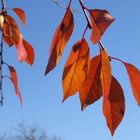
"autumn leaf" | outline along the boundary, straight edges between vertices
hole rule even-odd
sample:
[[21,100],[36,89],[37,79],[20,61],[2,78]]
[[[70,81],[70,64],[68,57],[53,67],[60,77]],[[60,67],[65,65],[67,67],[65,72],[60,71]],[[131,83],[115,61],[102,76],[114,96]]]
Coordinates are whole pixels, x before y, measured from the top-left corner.
[[23,42],[22,34],[21,33],[20,38],[17,48],[18,52],[18,58],[20,62],[21,62],[25,61],[27,57],[27,53],[24,47]]
[[81,108],[83,110],[89,105],[93,103],[99,99],[102,95],[102,90],[100,77],[101,71],[101,62],[100,55],[97,56],[92,58],[90,62],[90,65],[88,74],[85,81],[84,82],[80,90],[80,94]]
[[24,25],[25,27],[26,23],[26,17],[25,13],[22,9],[18,8],[14,8],[13,10],[17,15],[20,19]]
[[27,55],[26,59],[25,60],[28,64],[32,65],[34,63],[35,55],[33,47],[24,39],[23,40],[23,45],[26,51]]
[[50,54],[48,64],[46,68],[45,75],[51,71],[51,70],[55,68],[55,67],[58,63],[59,62],[65,47],[70,38],[71,35],[73,31],[74,26],[74,22],[73,15],[70,9],[70,8],[69,6],[64,17],[61,23],[58,27],[53,38],[50,50]]
[[85,39],[82,39],[82,40],[76,43],[72,48],[70,55],[64,68],[62,81],[63,85],[64,96],[63,101],[67,99],[68,97],[73,95],[80,90],[85,79],[87,75],[89,67],[90,60],[90,56],[89,49],[88,45]]
[[124,62],[124,64],[127,70],[129,78],[133,92],[133,94],[136,100],[138,105],[140,106],[140,72],[134,65]]
[[11,80],[14,86],[15,90],[17,96],[19,96],[20,102],[22,106],[22,96],[21,96],[18,84],[18,79],[16,71],[13,66],[9,66],[8,65],[11,76],[10,80]]
[[111,81],[112,74],[110,73],[112,73],[111,68],[110,60],[108,55],[105,49],[101,47],[100,56],[101,54],[101,78],[103,90],[103,96],[104,100],[108,99],[110,89]]
[[3,32],[3,38],[5,42],[6,42],[9,47],[13,46],[13,42],[11,36],[12,32],[11,34],[11,27],[6,23],[4,23]]
[[91,20],[92,26],[92,33],[90,38],[93,43],[96,44],[98,41],[99,43],[99,41],[104,33],[113,21],[115,20],[110,14],[107,10],[93,9],[95,10],[89,10]]
[[112,78],[110,90],[110,91],[108,99],[104,102],[103,110],[105,118],[106,116],[106,121],[112,135],[113,135],[116,129],[121,122],[123,118],[125,110],[125,102],[124,93],[122,88],[118,81],[112,76]]

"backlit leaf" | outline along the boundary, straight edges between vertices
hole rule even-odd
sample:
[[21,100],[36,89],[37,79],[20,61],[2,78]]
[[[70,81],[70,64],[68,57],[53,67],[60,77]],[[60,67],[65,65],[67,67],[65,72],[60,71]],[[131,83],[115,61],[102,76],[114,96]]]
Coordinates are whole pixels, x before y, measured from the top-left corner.
[[3,38],[5,42],[6,42],[9,47],[13,46],[13,42],[11,37],[12,37],[11,33],[12,34],[11,30],[11,26],[10,26],[6,23],[4,24],[3,33]]
[[131,85],[133,92],[133,94],[136,100],[138,105],[140,106],[140,71],[133,65],[128,63],[124,63],[125,66],[127,70]]
[[101,62],[100,55],[97,56],[92,58],[90,62],[90,65],[88,74],[86,80],[85,80],[83,85],[81,89],[80,88],[80,93],[81,109],[83,110],[89,105],[93,103],[99,99],[102,95],[102,90],[100,77],[101,71]]
[[101,48],[101,55],[100,53],[101,57],[101,78],[103,90],[103,96],[104,100],[108,99],[109,91],[110,91],[111,79],[112,75],[111,72],[112,74],[110,60],[108,55],[106,51],[104,50],[106,49]]
[[91,38],[91,40],[94,44],[98,42],[99,42],[99,39],[100,41],[102,35],[103,35],[106,30],[114,20],[114,19],[107,10],[93,9],[95,10],[89,10],[90,15],[92,24],[92,32],[90,40]]
[[22,9],[18,8],[14,8],[13,10],[17,15],[20,19],[25,26],[26,24],[26,17],[25,13]]
[[45,75],[53,69],[54,69],[58,62],[59,62],[65,47],[70,38],[71,35],[73,31],[74,25],[73,15],[70,9],[70,6],[67,10],[65,15],[61,23],[58,27],[53,38],[50,50],[50,54],[48,64],[46,68]]
[[34,60],[35,56],[33,47],[25,40],[23,38],[23,45],[26,51],[27,55],[27,56],[25,60],[28,64],[32,65],[34,62]]
[[21,62],[25,61],[27,57],[27,53],[24,47],[23,42],[22,33],[20,36],[20,40],[18,44],[17,51],[18,49],[18,58],[20,62]]
[[110,88],[110,92],[107,100],[104,101],[103,110],[104,114],[106,118],[106,121],[112,135],[113,135],[116,129],[121,122],[123,118],[125,110],[125,100],[123,90],[121,86],[117,80],[112,76],[111,86]]
[[85,39],[82,39],[82,40],[75,44],[72,48],[70,55],[66,64],[65,65],[63,75],[63,82],[62,80],[63,86],[64,96],[64,100],[68,98],[68,97],[73,95],[80,90],[85,79],[87,75],[89,67],[90,59],[89,48],[87,43]]
[[16,71],[13,66],[8,66],[10,71],[11,78],[10,78],[14,86],[15,90],[17,96],[19,96],[20,102],[22,106],[22,96],[21,96],[18,84],[18,79]]

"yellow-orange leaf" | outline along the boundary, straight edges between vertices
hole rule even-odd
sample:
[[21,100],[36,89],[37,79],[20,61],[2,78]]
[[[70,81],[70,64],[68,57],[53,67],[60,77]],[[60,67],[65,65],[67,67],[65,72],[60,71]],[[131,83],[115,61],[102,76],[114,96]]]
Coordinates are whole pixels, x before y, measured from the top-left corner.
[[111,72],[112,74],[111,67],[111,66],[108,54],[106,53],[108,52],[104,51],[106,50],[101,47],[101,55],[100,53],[101,57],[101,78],[103,90],[103,96],[104,100],[108,99],[109,91],[110,91],[111,79],[112,75]]
[[104,102],[103,107],[103,111],[106,118],[106,121],[112,135],[113,135],[116,129],[121,122],[123,118],[125,110],[125,102],[124,93],[122,88],[118,81],[112,76],[111,86],[110,88],[110,92],[107,100],[105,101]]
[[63,76],[63,80],[62,82],[63,84],[64,98],[63,100],[67,99],[68,97],[73,95],[80,90],[85,79],[87,75],[89,67],[90,60],[90,56],[89,49],[88,45],[85,39],[82,39],[82,40],[75,44],[72,48],[70,55],[66,64],[64,68]]
[[124,63],[125,66],[127,70],[129,77],[131,85],[133,92],[133,94],[136,100],[138,105],[140,106],[140,71],[133,65],[128,63]]
[[90,65],[88,74],[86,79],[83,84],[82,88],[80,89],[80,93],[81,109],[83,110],[89,105],[93,103],[99,99],[102,95],[102,90],[100,77],[101,67],[101,62],[100,55],[97,56],[92,58],[90,62]]
[[73,31],[74,25],[74,21],[72,12],[71,11],[69,6],[64,17],[61,23],[58,27],[53,38],[50,50],[50,54],[48,64],[46,68],[45,75],[53,69],[54,69],[58,62],[59,62],[65,47],[70,38],[71,35]]
[[18,84],[18,79],[16,71],[13,66],[8,66],[10,71],[11,77],[12,78],[10,78],[14,86],[16,93],[17,96],[19,96],[20,102],[22,106],[22,96],[21,96]]
[[17,15],[20,19],[24,25],[25,27],[26,23],[26,17],[25,13],[22,9],[18,8],[14,8],[13,10]]
[[92,24],[92,32],[90,40],[91,38],[91,40],[94,44],[98,42],[99,42],[99,39],[100,41],[102,35],[103,35],[106,30],[114,20],[114,19],[107,10],[93,9],[95,10],[89,10],[90,15]]

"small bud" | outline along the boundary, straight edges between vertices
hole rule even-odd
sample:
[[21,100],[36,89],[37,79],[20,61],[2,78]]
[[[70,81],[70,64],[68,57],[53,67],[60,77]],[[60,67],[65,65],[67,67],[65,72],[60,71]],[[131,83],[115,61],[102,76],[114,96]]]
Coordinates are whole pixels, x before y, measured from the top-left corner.
[[2,30],[4,25],[4,17],[1,13],[0,15],[0,30]]

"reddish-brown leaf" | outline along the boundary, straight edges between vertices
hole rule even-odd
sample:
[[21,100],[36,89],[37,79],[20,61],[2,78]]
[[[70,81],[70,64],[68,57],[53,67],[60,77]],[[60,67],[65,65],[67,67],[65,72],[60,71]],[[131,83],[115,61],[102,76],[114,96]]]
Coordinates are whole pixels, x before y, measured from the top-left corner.
[[140,72],[134,65],[127,63],[124,62],[124,64],[127,70],[131,85],[133,92],[133,94],[136,100],[138,105],[140,106]]
[[34,60],[35,56],[33,47],[25,40],[23,38],[23,45],[26,51],[27,55],[27,56],[25,60],[28,64],[32,65],[34,62]]
[[22,33],[20,36],[20,40],[17,47],[18,54],[18,58],[20,62],[21,62],[25,61],[27,57],[27,53],[24,47],[23,42]]
[[8,15],[5,15],[4,18],[6,23],[13,28],[19,29],[17,24],[15,20],[12,16]]
[[14,8],[13,10],[17,15],[20,19],[24,25],[25,27],[26,23],[26,17],[25,13],[22,9],[18,8]]
[[110,14],[109,12],[105,10],[95,9],[93,10],[89,10],[90,15],[92,24],[92,28],[91,41],[94,43],[100,42],[98,41],[100,40],[102,35],[103,35],[106,30],[114,20],[114,19]]
[[85,81],[84,82],[82,88],[80,89],[80,93],[81,109],[83,110],[89,105],[93,103],[99,99],[102,95],[102,90],[100,77],[101,67],[101,62],[100,55],[97,56],[92,58],[90,62],[90,65],[88,74]]
[[16,93],[17,96],[19,96],[20,102],[22,106],[22,96],[21,96],[18,84],[18,79],[16,71],[13,66],[8,66],[10,71],[11,77],[12,78],[10,78],[14,86]]
[[12,36],[11,33],[12,35],[11,31],[11,27],[6,23],[4,24],[3,33],[3,38],[5,42],[6,42],[9,47],[13,46]]
[[116,129],[121,122],[123,118],[125,110],[125,102],[124,93],[122,88],[118,81],[112,76],[111,86],[110,88],[110,92],[107,100],[104,101],[103,107],[103,111],[106,118],[106,121],[112,135],[113,135]]
[[71,35],[73,31],[74,25],[73,15],[70,9],[70,6],[67,10],[65,15],[61,23],[58,27],[53,38],[50,50],[50,55],[47,67],[46,68],[45,75],[51,71],[53,69],[54,69],[58,62],[59,62],[65,47],[70,38]]
[[88,45],[85,39],[82,39],[82,40],[76,43],[72,48],[70,55],[66,64],[64,68],[63,77],[63,82],[62,80],[63,85],[64,97],[63,101],[68,98],[68,97],[73,95],[80,90],[85,79],[87,75],[89,67],[90,60],[90,56],[89,49]]
[[100,53],[101,57],[101,78],[103,90],[103,96],[104,100],[108,99],[109,91],[110,91],[111,79],[112,75],[111,72],[112,74],[110,60],[108,55],[106,51],[104,50],[106,49],[101,48],[101,55]]

